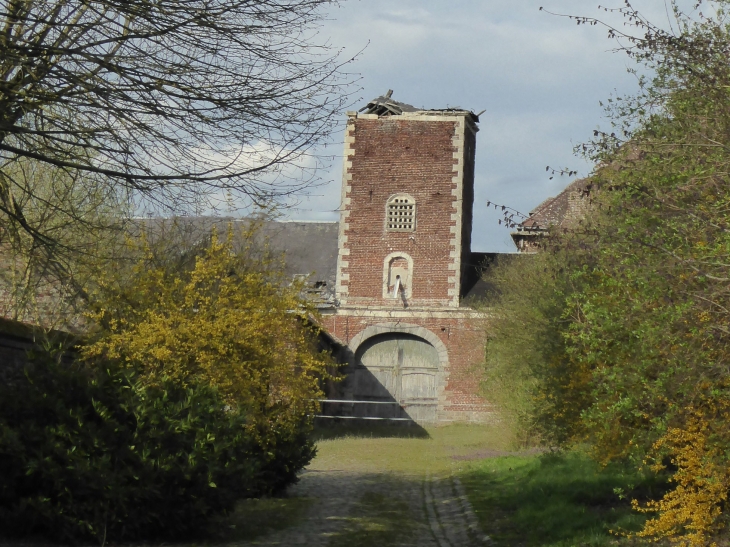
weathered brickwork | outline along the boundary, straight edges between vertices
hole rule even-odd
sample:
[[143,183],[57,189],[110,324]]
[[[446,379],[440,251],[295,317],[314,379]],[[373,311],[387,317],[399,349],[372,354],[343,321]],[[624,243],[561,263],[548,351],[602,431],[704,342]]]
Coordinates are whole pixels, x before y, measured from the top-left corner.
[[[402,307],[402,301],[383,297],[384,257],[395,252],[407,254],[413,261],[411,296],[407,306],[457,306],[463,253],[468,253],[471,221],[471,203],[473,199],[473,152],[474,131],[463,116],[396,116],[384,118],[351,117],[347,128],[346,163],[340,249],[341,261],[338,270],[338,296],[342,305]],[[388,231],[386,225],[386,204],[392,195],[401,192],[410,195],[415,201],[416,228],[412,231]],[[464,164],[468,164],[467,206],[463,195]],[[469,230],[461,229],[467,219]]]
[[487,331],[485,318],[480,314],[464,310],[457,312],[391,312],[376,310],[339,310],[338,313],[324,315],[323,320],[323,327],[344,346],[349,346],[354,339],[369,327],[394,323],[402,325],[416,325],[426,329],[437,337],[444,345],[448,353],[448,363],[442,372],[446,380],[439,394],[438,418],[440,422],[459,421],[488,421],[491,417],[491,408],[479,395]]
[[[462,286],[471,254],[470,246],[473,200],[476,117],[468,111],[409,111],[396,115],[361,114],[349,113],[345,139],[343,182],[335,308],[324,316],[324,327],[332,337],[350,351],[349,360],[354,368],[359,357],[358,349],[367,339],[390,334],[421,339],[437,350],[440,361],[436,372],[424,374],[422,392],[437,400],[436,421],[485,421],[491,418],[490,406],[479,396],[486,332],[483,315],[461,306]],[[379,365],[372,370],[387,382],[392,380],[383,369],[392,358],[385,341],[382,354],[376,352]],[[338,395],[348,400],[358,395],[344,387]],[[405,392],[406,388],[395,387],[396,392]]]

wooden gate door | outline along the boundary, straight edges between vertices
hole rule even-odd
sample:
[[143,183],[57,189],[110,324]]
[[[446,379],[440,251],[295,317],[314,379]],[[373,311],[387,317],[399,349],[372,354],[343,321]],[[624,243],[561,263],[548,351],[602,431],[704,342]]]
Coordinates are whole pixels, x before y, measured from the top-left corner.
[[[392,333],[374,337],[366,341],[357,352],[355,397],[361,400],[386,400],[397,401],[405,410],[408,416],[418,422],[435,422],[437,401],[436,379],[439,362],[437,350],[429,343],[416,336],[398,333]],[[366,405],[371,408],[377,405]]]

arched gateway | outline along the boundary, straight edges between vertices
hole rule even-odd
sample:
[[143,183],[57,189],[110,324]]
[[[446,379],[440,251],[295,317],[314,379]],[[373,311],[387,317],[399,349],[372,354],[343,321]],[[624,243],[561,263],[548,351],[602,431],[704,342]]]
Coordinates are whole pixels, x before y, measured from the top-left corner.
[[382,324],[369,327],[353,339],[349,346],[354,358],[353,367],[348,377],[348,389],[355,400],[385,402],[390,401],[399,404],[395,408],[386,406],[370,405],[368,411],[387,417],[400,407],[408,417],[418,422],[437,422],[438,400],[444,386],[445,373],[448,363],[447,350],[439,338],[426,329],[415,325]]

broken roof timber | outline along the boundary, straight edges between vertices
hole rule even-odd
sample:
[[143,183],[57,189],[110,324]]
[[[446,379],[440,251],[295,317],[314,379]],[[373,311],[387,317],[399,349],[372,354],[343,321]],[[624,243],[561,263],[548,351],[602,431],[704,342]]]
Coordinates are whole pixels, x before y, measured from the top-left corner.
[[387,116],[400,115],[404,113],[418,112],[431,113],[468,113],[475,123],[479,121],[478,116],[474,112],[456,107],[449,107],[442,109],[421,109],[409,104],[396,101],[392,98],[393,90],[389,90],[386,94],[375,98],[371,100],[362,108],[358,112],[366,114],[374,114],[378,116]]

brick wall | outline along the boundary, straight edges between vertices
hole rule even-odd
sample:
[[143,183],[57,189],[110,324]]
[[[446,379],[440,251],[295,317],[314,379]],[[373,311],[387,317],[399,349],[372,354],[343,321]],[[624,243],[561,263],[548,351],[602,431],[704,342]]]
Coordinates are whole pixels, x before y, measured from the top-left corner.
[[464,310],[459,312],[414,312],[400,311],[390,312],[359,310],[340,310],[337,314],[324,315],[322,324],[326,330],[345,346],[349,346],[353,340],[368,327],[385,324],[415,325],[425,328],[436,336],[444,345],[448,353],[448,364],[442,372],[447,380],[439,397],[439,421],[482,421],[489,420],[491,416],[491,407],[479,394],[483,371],[484,351],[487,335],[486,319],[480,314]]
[[[77,339],[67,332],[44,329],[40,327],[6,319],[0,317],[0,382],[16,381],[22,374],[25,367],[28,363],[28,351],[41,349],[47,345],[54,347],[61,345],[68,347],[72,346]],[[70,352],[65,354],[65,358],[70,359],[74,356]]]
[[[396,299],[383,297],[384,259],[394,252],[404,252],[413,259],[412,288],[408,306],[457,306],[462,254],[469,252],[473,191],[474,133],[466,128],[465,116],[375,117],[351,117],[348,126],[343,200],[344,206],[340,234],[339,298],[347,305],[373,305],[403,307],[403,303]],[[414,197],[416,205],[416,229],[412,232],[392,232],[385,230],[386,204],[391,195],[402,192]]]
[[[345,138],[342,207],[339,236],[336,308],[323,319],[326,331],[347,349],[353,381],[344,381],[335,397],[349,399],[363,384],[358,380],[364,372],[354,366],[359,345],[372,336],[388,336],[399,333],[419,338],[436,348],[440,362],[438,372],[423,378],[423,383],[436,388],[436,421],[485,421],[491,418],[491,406],[479,396],[486,332],[483,318],[478,312],[460,306],[461,284],[472,272],[467,269],[471,259],[471,231],[473,208],[476,119],[469,111],[408,111],[394,116],[350,113]],[[392,231],[387,225],[387,204],[396,195],[415,203],[415,230],[396,223],[404,231]],[[391,382],[389,373],[374,369],[385,383]],[[407,286],[396,284],[394,278],[404,281]],[[428,420],[434,419],[431,405]]]

